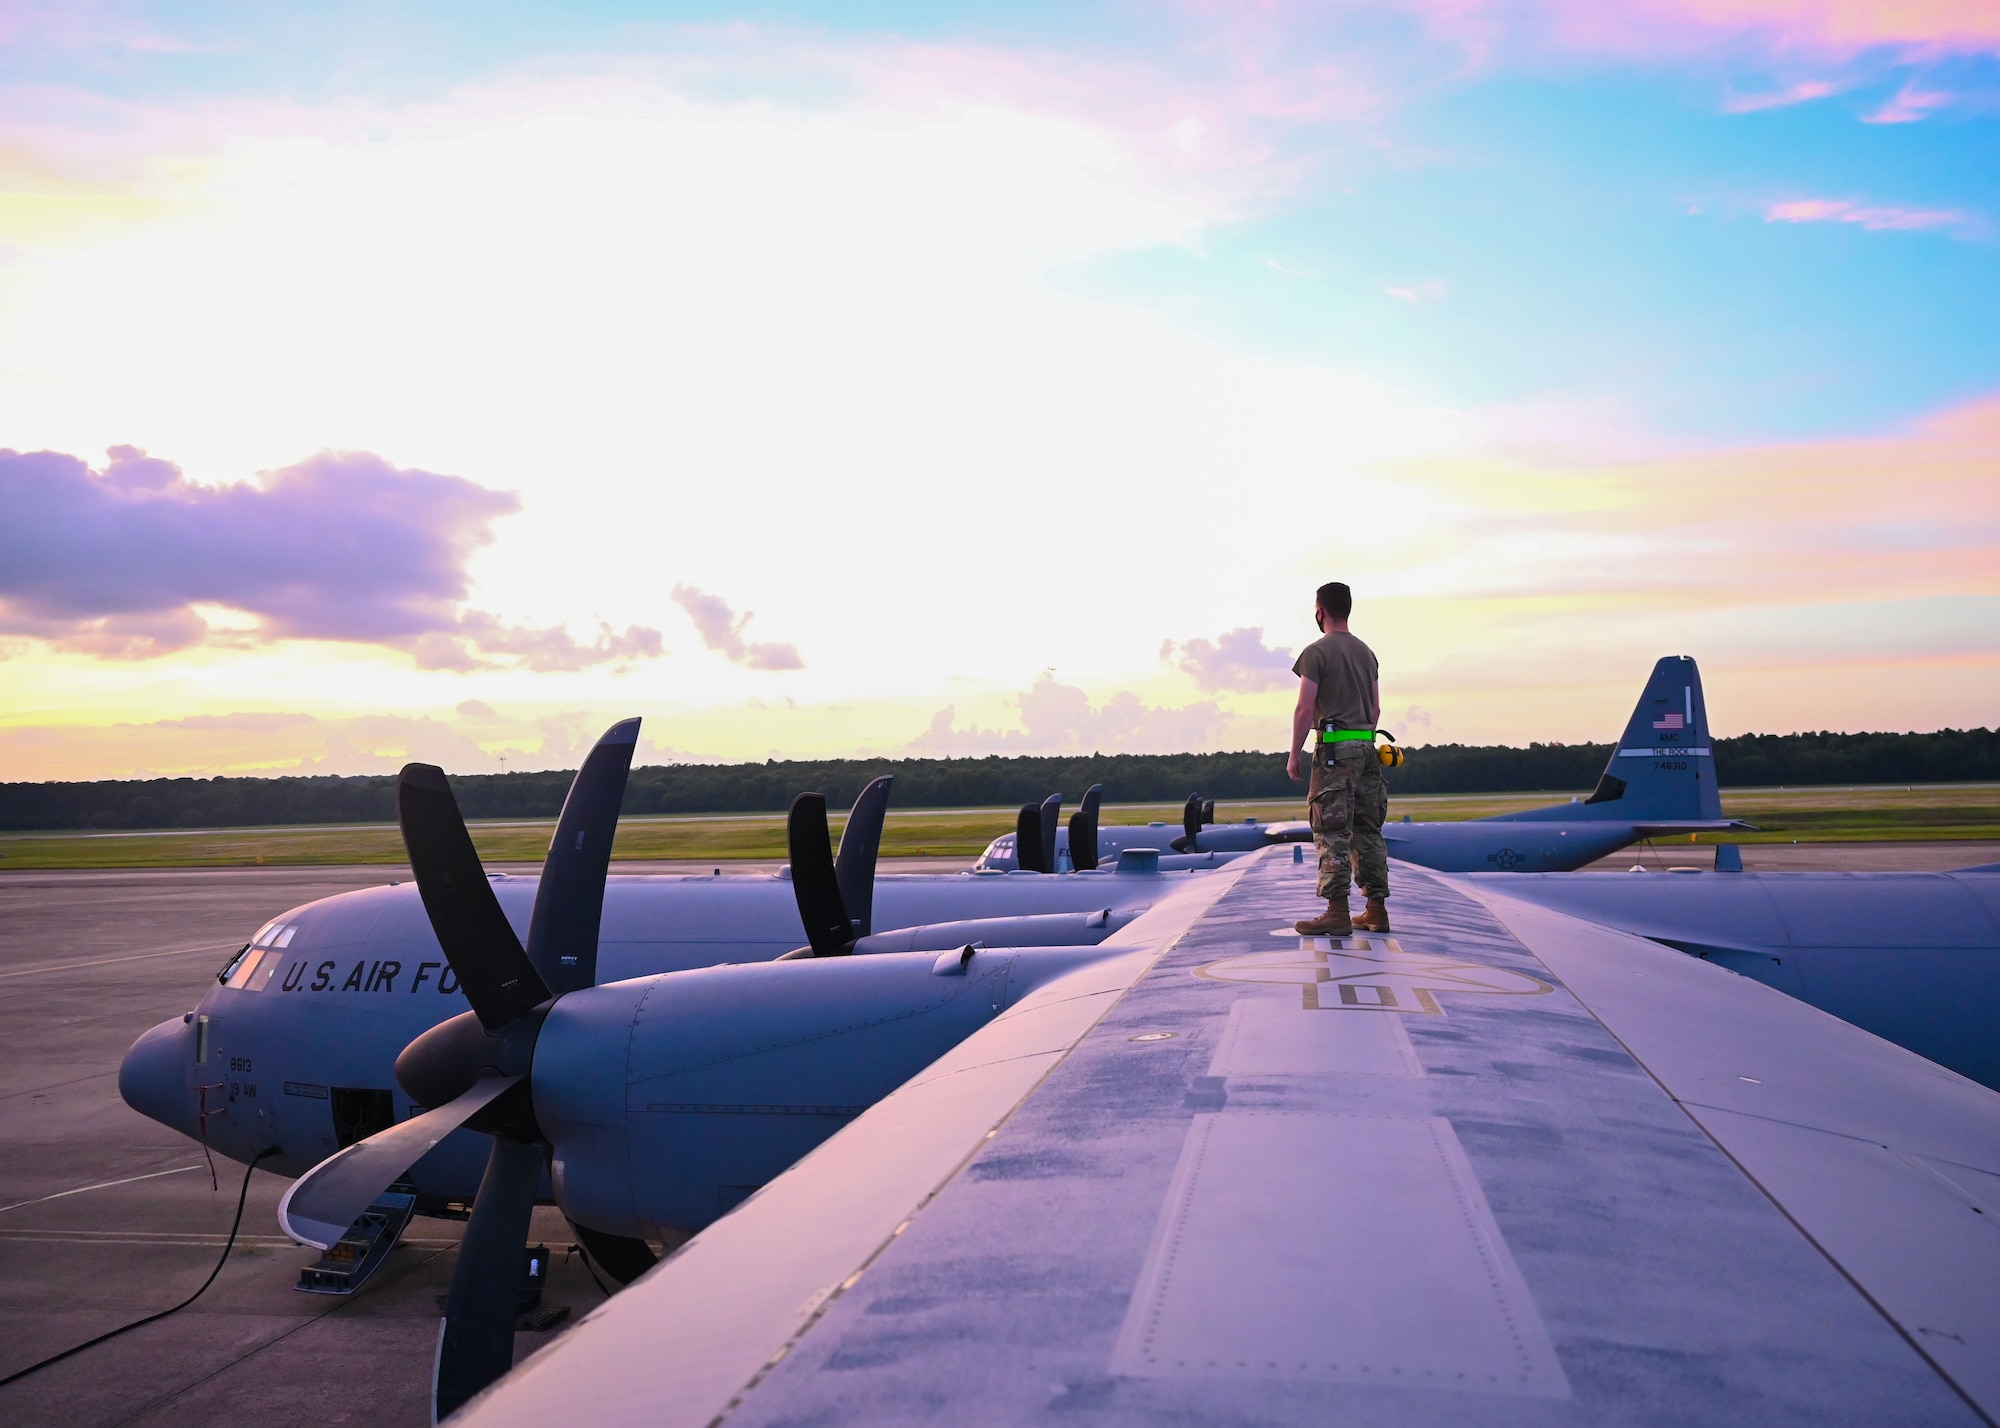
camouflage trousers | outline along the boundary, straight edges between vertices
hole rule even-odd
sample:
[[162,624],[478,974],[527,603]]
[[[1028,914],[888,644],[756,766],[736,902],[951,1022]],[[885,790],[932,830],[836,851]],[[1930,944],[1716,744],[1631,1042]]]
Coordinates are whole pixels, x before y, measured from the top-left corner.
[[1367,896],[1385,898],[1389,895],[1386,845],[1382,832],[1387,810],[1386,782],[1372,742],[1353,741],[1324,747],[1314,757],[1309,788],[1309,818],[1318,855],[1318,893],[1330,901],[1342,901],[1349,895],[1351,867]]

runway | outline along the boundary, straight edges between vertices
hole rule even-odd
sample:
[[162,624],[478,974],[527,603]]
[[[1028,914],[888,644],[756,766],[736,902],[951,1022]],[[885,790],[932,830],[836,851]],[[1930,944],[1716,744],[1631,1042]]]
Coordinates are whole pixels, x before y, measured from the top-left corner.
[[[211,1271],[230,1224],[243,1167],[217,1160],[214,1181],[197,1146],[124,1107],[115,1084],[124,1049],[147,1027],[191,1008],[223,961],[265,920],[304,901],[406,875],[406,870],[380,867],[0,874],[0,1231],[0,1375],[185,1298]],[[240,1241],[217,1283],[192,1307],[0,1390],[0,1420],[10,1424],[135,1425],[231,1422],[277,1425],[364,1422],[375,1428],[424,1425],[438,1301],[450,1277],[459,1225],[421,1218],[387,1267],[352,1300],[302,1295],[291,1286],[312,1255],[278,1234],[274,1210],[285,1181],[254,1173]],[[2000,860],[1995,844],[1840,844],[1745,847],[1748,867],[1834,870],[1947,868]],[[545,1302],[581,1315],[602,1298],[580,1261],[562,1259],[568,1229],[554,1210],[538,1211],[534,1235],[557,1251]],[[1706,861],[1708,849],[1660,849],[1659,866]],[[1627,850],[1599,866],[1653,865],[1652,851]],[[535,1352],[552,1335],[517,1335],[517,1356]]]
[[[191,1008],[220,964],[269,916],[312,899],[383,880],[397,869],[324,869],[0,875],[0,1186],[0,1375],[185,1298],[212,1269],[228,1231],[244,1169],[218,1159],[215,1183],[194,1144],[127,1109],[116,1092],[116,1071],[126,1046],[149,1025]],[[300,1294],[291,1286],[312,1255],[278,1233],[274,1209],[286,1181],[255,1172],[238,1246],[214,1286],[191,1307],[0,1390],[0,1420],[12,1424],[120,1425],[208,1423],[424,1425],[437,1314],[461,1226],[422,1218],[377,1278],[350,1300]],[[544,1302],[582,1313],[602,1298],[580,1263],[558,1257]],[[538,1212],[535,1235],[558,1251],[569,1243],[567,1228],[553,1210]],[[532,1352],[546,1336],[520,1334],[518,1352]]]

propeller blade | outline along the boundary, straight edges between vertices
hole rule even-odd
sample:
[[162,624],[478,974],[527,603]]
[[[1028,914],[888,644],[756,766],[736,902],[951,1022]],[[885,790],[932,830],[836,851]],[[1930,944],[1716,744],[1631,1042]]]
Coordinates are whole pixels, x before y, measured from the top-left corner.
[[512,1368],[517,1298],[522,1278],[523,1253],[545,1157],[542,1146],[497,1136],[462,1241],[448,1291],[435,1362],[433,1385],[433,1422],[441,1421]]
[[1176,840],[1174,846],[1178,851],[1191,852],[1200,851],[1198,840],[1201,825],[1202,799],[1198,792],[1190,795],[1184,807],[1183,817],[1184,841]]
[[1040,873],[1050,871],[1043,864],[1042,824],[1039,805],[1031,803],[1022,806],[1017,816],[1016,839],[1016,854],[1017,866],[1020,870]]
[[331,1249],[370,1205],[429,1149],[524,1078],[513,1076],[483,1078],[451,1102],[405,1121],[335,1153],[294,1182],[279,1203],[279,1224],[290,1237],[325,1250]]
[[1095,870],[1099,865],[1098,826],[1103,785],[1093,783],[1083,796],[1079,811],[1072,815],[1069,824],[1069,848],[1073,866],[1080,871]]
[[1216,822],[1216,801],[1212,799],[1204,799],[1201,804],[1200,815],[1201,826],[1210,826]]
[[398,820],[425,909],[442,949],[481,1024],[491,1032],[509,1024],[551,995],[498,905],[442,769],[411,762],[398,775],[396,790]]
[[1039,809],[1039,830],[1041,839],[1042,871],[1053,874],[1056,870],[1057,839],[1062,795],[1056,792],[1044,800]]
[[597,949],[610,851],[641,721],[635,717],[611,726],[590,751],[573,781],[548,850],[530,924],[526,954],[552,995],[558,996],[596,983]]
[[846,912],[855,920],[856,936],[866,936],[872,931],[872,901],[877,862],[893,776],[882,776],[870,782],[858,795],[845,826],[835,860],[836,875]]
[[614,1234],[585,1225],[572,1219],[568,1223],[591,1261],[621,1285],[628,1285],[658,1262],[658,1257],[647,1241]]
[[800,793],[794,800],[788,816],[787,833],[794,893],[806,935],[815,957],[844,955],[850,951],[855,935],[842,893],[833,858],[824,796],[817,793]]

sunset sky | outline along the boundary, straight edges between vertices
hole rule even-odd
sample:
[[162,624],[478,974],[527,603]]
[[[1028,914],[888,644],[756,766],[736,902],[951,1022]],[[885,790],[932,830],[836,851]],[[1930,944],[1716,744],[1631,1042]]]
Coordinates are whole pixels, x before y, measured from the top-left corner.
[[415,756],[460,772],[563,766],[613,718],[645,715],[641,761],[829,755],[1281,748],[1314,586],[1346,578],[1384,667],[1385,725],[1413,743],[1610,739],[1658,655],[1699,659],[1717,732],[1992,726],[2000,709],[2000,7],[1991,0],[1434,0],[1240,4],[134,4],[11,0],[0,29],[0,780],[390,769]]

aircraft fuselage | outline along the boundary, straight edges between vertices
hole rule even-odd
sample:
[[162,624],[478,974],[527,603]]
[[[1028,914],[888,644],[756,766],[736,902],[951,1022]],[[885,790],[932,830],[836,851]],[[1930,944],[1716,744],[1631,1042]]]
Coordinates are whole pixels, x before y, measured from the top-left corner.
[[[412,1114],[414,1104],[392,1075],[396,1057],[419,1033],[468,1009],[411,882],[343,893],[289,911],[269,925],[224,985],[212,985],[187,1017],[159,1024],[134,1044],[121,1070],[120,1091],[134,1108],[242,1162],[274,1144],[282,1153],[261,1163],[275,1174],[298,1175],[341,1147]],[[804,941],[792,886],[786,878],[613,876],[607,883],[599,945],[599,984],[722,964],[770,962]],[[886,930],[981,918],[1109,911],[1113,925],[1150,904],[1185,874],[1124,875],[1109,871],[1061,876],[998,873],[882,876],[875,883],[874,926]],[[477,1189],[488,1138],[459,1130],[418,1163],[414,1176],[423,1199],[464,1200]],[[525,932],[539,879],[500,876],[494,891],[516,933]]]

